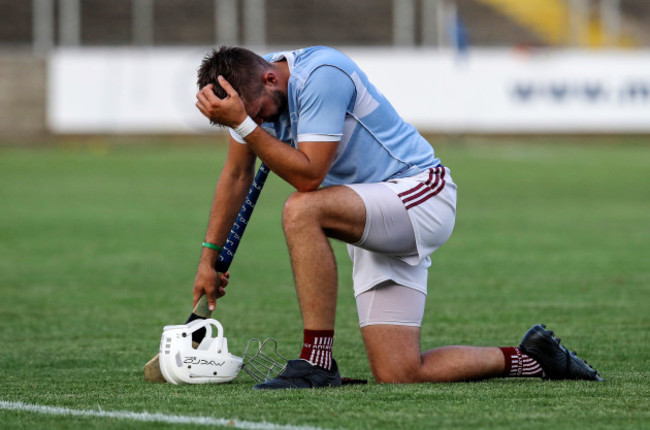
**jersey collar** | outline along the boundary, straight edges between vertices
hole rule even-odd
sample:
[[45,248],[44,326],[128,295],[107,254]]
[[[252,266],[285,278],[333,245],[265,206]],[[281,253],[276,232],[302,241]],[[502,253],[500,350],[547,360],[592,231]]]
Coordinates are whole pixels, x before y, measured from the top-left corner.
[[295,60],[295,56],[292,51],[288,51],[284,52],[281,52],[273,61],[273,62],[277,62],[283,60],[284,58],[287,62],[287,63],[289,70],[290,74],[291,73],[293,69]]

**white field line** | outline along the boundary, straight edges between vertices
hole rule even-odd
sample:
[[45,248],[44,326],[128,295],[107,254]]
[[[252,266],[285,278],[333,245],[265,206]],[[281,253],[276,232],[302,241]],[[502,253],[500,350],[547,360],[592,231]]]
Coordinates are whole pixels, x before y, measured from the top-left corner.
[[210,417],[173,415],[158,413],[123,411],[85,410],[31,404],[20,402],[0,401],[0,410],[7,410],[27,412],[49,415],[64,416],[75,416],[119,419],[146,422],[158,422],[176,424],[201,425],[206,426],[218,426],[232,428],[252,430],[326,430],[318,427],[285,425],[263,422],[239,421],[241,420]]

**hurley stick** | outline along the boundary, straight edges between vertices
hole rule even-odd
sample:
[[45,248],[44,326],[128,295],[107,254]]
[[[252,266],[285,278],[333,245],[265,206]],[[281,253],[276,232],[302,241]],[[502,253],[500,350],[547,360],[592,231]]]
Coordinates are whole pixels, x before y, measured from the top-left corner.
[[[226,242],[223,246],[215,266],[216,270],[221,273],[226,273],[231,264],[244,232],[247,226],[261,191],[270,171],[262,162],[259,168],[243,204],[232,227]],[[145,380],[152,382],[166,382],[159,368],[159,355],[157,354],[145,364],[144,370]],[[200,298],[186,322],[186,324],[197,319],[205,319],[210,318],[212,312],[209,310],[207,296],[204,295]],[[205,335],[205,328],[194,332],[192,336],[193,343],[197,346]]]

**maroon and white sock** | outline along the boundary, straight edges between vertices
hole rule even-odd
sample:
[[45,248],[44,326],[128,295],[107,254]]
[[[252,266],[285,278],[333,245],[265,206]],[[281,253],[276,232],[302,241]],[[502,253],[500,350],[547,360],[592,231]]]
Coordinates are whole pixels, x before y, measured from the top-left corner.
[[332,366],[332,352],[334,332],[333,330],[310,330],[304,329],[304,336],[303,347],[300,356],[300,358],[308,361],[317,366],[330,370]]
[[502,347],[501,350],[504,355],[505,363],[504,377],[543,377],[544,373],[542,368],[538,362],[523,352],[517,347]]

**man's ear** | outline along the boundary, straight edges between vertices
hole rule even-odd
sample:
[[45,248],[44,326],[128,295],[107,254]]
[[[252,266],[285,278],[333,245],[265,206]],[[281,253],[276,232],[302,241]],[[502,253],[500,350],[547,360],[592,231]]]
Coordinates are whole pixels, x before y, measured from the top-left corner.
[[276,73],[272,71],[266,71],[262,76],[263,81],[264,85],[268,85],[275,86],[278,84],[278,77]]

